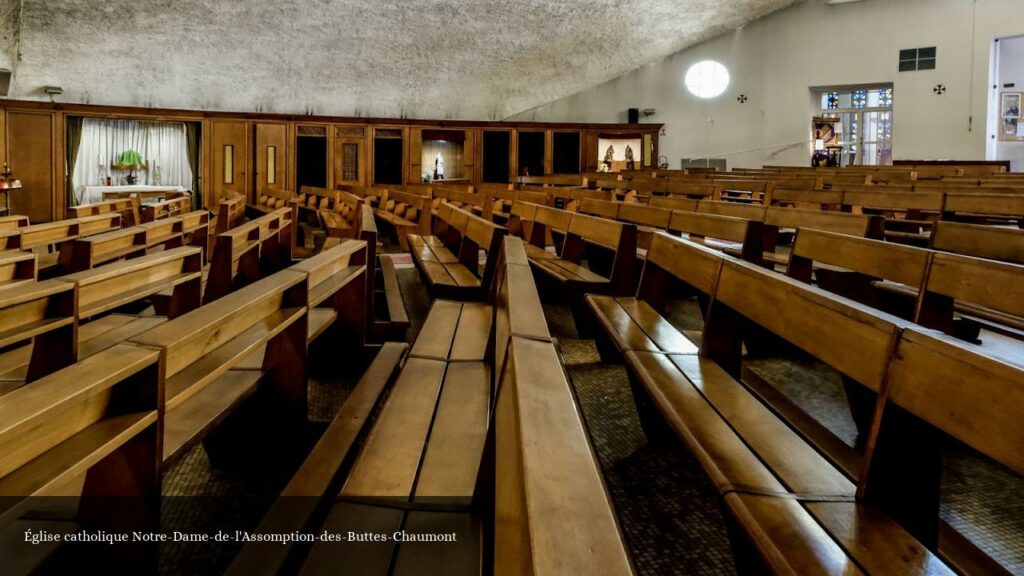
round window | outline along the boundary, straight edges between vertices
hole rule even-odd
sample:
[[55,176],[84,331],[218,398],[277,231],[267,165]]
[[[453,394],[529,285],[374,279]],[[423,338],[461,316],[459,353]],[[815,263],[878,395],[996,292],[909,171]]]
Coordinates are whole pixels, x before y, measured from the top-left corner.
[[700,98],[713,98],[722,94],[728,86],[730,79],[729,71],[717,61],[705,60],[692,65],[686,73],[684,81],[687,88],[691,93]]

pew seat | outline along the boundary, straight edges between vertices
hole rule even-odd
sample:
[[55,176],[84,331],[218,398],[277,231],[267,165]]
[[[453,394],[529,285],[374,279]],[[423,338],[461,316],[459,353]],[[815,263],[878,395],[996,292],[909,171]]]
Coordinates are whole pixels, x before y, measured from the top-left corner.
[[[406,343],[388,342],[383,345],[357,385],[346,399],[317,442],[257,528],[258,533],[285,533],[305,530],[318,508],[331,504],[334,494],[329,490],[339,484],[345,463],[356,453],[370,423],[375,409],[387,392],[409,351]],[[295,545],[274,543],[254,543],[244,546],[225,574],[244,575],[260,572],[273,573],[280,571]]]
[[[501,238],[507,233],[506,229],[476,215],[442,201],[436,214],[435,235],[425,236],[409,233],[407,239],[413,259],[432,297],[459,300],[481,300],[488,294],[496,264]],[[486,261],[481,272],[479,257],[481,249],[486,253]]]
[[[859,498],[855,473],[842,458],[807,436],[740,380],[741,347],[744,342],[743,321],[759,324],[869,388],[879,387],[889,362],[890,347],[905,323],[861,306],[694,244],[661,234],[654,237],[638,295],[653,302],[649,313],[665,304],[665,283],[670,275],[713,297],[700,354],[666,351],[629,326],[634,322],[621,305],[591,296],[587,300],[624,358],[643,426],[650,439],[661,439],[666,433],[678,439],[696,459],[723,499],[730,520],[738,528],[731,536],[742,569],[755,573],[857,573],[952,574],[944,564],[890,516],[877,511]],[[775,313],[783,300],[794,309],[793,317],[782,321]],[[810,317],[828,327],[812,329]]]
[[[276,413],[275,435],[284,440],[306,422],[306,384],[304,368],[306,354],[308,281],[306,274],[285,269],[136,336],[131,343],[163,350],[166,375],[164,387],[166,413],[162,461],[169,463],[224,422],[233,411],[262,389],[273,398],[270,406]],[[251,370],[241,365],[251,354],[264,350],[260,365]]]
[[[587,294],[586,300],[592,312],[617,350],[620,356],[628,351],[642,351],[671,354],[695,354],[698,349],[688,336],[678,330],[645,301],[634,297],[616,297],[592,294]],[[610,355],[602,354],[602,359],[612,359]]]

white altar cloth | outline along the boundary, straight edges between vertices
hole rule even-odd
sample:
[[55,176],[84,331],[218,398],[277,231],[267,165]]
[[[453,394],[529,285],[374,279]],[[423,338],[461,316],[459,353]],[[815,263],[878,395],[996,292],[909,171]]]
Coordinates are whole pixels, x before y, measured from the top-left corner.
[[109,186],[103,186],[93,185],[91,186],[82,186],[76,197],[77,205],[99,202],[103,200],[103,193],[108,192],[137,192],[174,190],[180,192],[188,192],[187,188],[180,186],[129,185]]

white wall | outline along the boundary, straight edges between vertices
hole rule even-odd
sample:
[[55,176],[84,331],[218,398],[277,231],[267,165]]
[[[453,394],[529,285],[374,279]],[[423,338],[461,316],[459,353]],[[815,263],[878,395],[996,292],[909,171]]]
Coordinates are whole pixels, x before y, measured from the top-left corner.
[[[627,107],[654,108],[658,111],[646,121],[665,123],[667,132],[661,137],[659,154],[667,156],[672,167],[678,167],[680,158],[729,157],[729,166],[758,166],[762,164],[807,164],[810,147],[801,143],[810,139],[810,121],[814,108],[808,87],[891,82],[894,86],[894,157],[898,159],[984,159],[986,151],[987,113],[990,92],[989,63],[993,38],[1024,33],[1024,0],[873,0],[830,6],[823,0],[806,1],[591,89],[511,117],[518,120],[624,122]],[[728,66],[733,80],[723,96],[702,101],[688,93],[681,82],[689,65],[704,59],[715,59]],[[938,50],[937,70],[898,73],[899,49],[936,46]],[[933,94],[935,84],[944,84],[947,92],[940,96]],[[748,96],[745,105],[736,101],[740,93]]]
[[[1024,36],[1001,39],[996,47],[998,54],[997,61],[998,65],[996,77],[992,83],[997,86],[996,94],[1006,91],[1024,92]],[[1024,171],[1024,142],[996,141],[994,143],[994,158],[1002,160],[1011,160],[1011,170],[1018,171]],[[996,121],[999,113],[997,101],[993,101],[991,121]],[[1005,83],[1013,83],[1017,85],[1012,88],[1002,88]],[[991,129],[997,128],[993,125]]]

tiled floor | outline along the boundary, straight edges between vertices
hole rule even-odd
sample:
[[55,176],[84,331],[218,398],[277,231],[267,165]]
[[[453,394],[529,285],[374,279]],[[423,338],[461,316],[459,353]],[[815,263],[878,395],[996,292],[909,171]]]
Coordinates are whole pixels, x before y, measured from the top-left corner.
[[[592,341],[577,338],[567,306],[547,303],[545,309],[553,335],[557,338],[574,385],[629,546],[641,575],[692,574],[731,574],[735,571],[717,497],[694,460],[679,447],[649,445],[640,427],[623,366],[601,364]],[[195,448],[165,474],[164,491],[167,496],[163,518],[165,530],[211,530],[222,527],[254,528],[271,500],[291,473],[287,470],[222,470],[211,467],[201,447]],[[958,451],[948,457],[944,478],[943,516],[950,524],[965,531],[1013,572],[1024,574],[1024,491],[1020,479]],[[808,359],[758,360],[753,368],[845,441],[852,444],[855,433],[838,375]],[[315,420],[326,420],[333,416],[369,359],[350,359],[343,370],[322,363],[311,366],[310,413]],[[161,572],[167,574],[219,574],[238,551],[233,546],[167,545],[161,549]],[[401,267],[399,277],[412,322],[408,338],[415,339],[430,303],[414,269]],[[692,302],[676,302],[669,311],[678,328],[699,329],[699,313]],[[318,351],[316,357],[336,358],[330,351]]]

